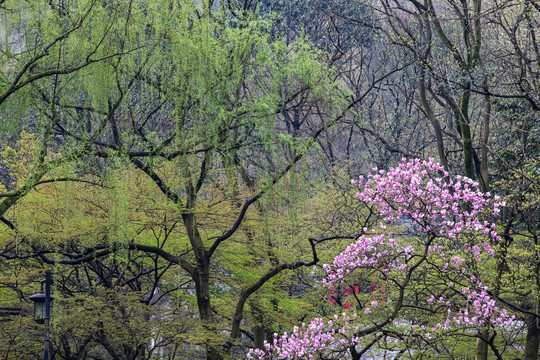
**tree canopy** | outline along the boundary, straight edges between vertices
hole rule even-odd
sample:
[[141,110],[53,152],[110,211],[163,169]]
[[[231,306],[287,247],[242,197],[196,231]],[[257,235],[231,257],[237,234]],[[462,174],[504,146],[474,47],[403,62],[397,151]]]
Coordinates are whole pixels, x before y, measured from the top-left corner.
[[51,357],[57,359],[235,359],[249,357],[359,359],[366,356],[469,358],[537,358],[540,342],[538,239],[540,55],[538,38],[540,7],[536,1],[443,0],[377,1],[194,1],[0,0],[0,351],[7,359],[40,358],[42,327],[32,322],[30,296],[38,292],[45,270],[54,271]]

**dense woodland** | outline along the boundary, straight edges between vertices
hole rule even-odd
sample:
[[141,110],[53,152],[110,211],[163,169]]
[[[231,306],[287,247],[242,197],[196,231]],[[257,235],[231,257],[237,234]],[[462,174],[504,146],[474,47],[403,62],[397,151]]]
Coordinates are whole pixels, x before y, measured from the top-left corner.
[[540,338],[540,1],[536,0],[125,0],[0,0],[0,359],[40,359],[43,352],[43,325],[33,322],[31,295],[38,293],[46,269],[53,272],[51,359],[416,359],[538,359]]

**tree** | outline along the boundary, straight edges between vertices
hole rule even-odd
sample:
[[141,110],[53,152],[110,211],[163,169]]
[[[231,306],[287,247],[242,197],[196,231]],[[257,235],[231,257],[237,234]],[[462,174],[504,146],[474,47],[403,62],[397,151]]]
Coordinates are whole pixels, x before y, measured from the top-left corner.
[[[1,195],[4,228],[2,257],[7,261],[32,259],[32,266],[52,266],[59,269],[66,307],[73,303],[70,298],[93,299],[102,292],[117,291],[137,292],[148,306],[162,293],[182,294],[196,303],[196,314],[188,300],[182,304],[197,325],[198,334],[190,339],[203,349],[207,359],[223,358],[237,345],[249,297],[285,270],[314,265],[318,260],[314,241],[307,243],[308,255],[282,256],[272,237],[279,231],[271,229],[261,236],[250,229],[250,221],[260,221],[252,210],[308,155],[316,139],[346,112],[345,93],[332,78],[332,70],[320,61],[321,53],[311,48],[301,37],[290,43],[270,39],[266,22],[248,14],[239,22],[228,11],[204,4],[161,2],[148,4],[122,3],[106,4],[99,11],[111,16],[103,34],[64,44],[62,56],[78,56],[78,46],[89,46],[102,41],[108,45],[102,48],[119,54],[95,66],[82,68],[68,76],[45,80],[33,89],[41,117],[34,125],[43,132],[24,174],[11,173],[14,180],[24,179],[24,185]],[[123,352],[139,358],[145,341],[129,341],[122,335],[131,323],[118,319],[116,336],[103,336],[99,328],[108,324],[94,323],[83,337],[75,325],[58,338],[62,356],[75,357],[89,352],[97,342],[114,358]],[[282,114],[297,108],[309,120],[292,135],[284,129]],[[37,208],[47,209],[38,233],[25,215]],[[152,197],[165,204],[159,211],[140,199]],[[166,285],[164,279],[182,278],[188,286]],[[140,339],[148,339],[151,331],[141,328]],[[173,235],[154,236],[161,227]],[[250,256],[232,261],[238,251]],[[329,118],[309,116],[323,110]],[[94,302],[106,308],[111,303],[104,300]],[[147,311],[142,307],[136,311],[143,319]],[[234,302],[236,307],[225,306],[224,298]],[[260,271],[248,275],[256,263]],[[67,214],[66,208],[78,210]],[[120,314],[129,310],[118,308]]]
[[[497,215],[503,203],[478,190],[478,184],[469,178],[458,176],[452,179],[440,164],[431,161],[404,160],[400,165],[387,171],[375,169],[366,179],[360,178],[360,191],[357,196],[385,218],[379,229],[372,229],[373,235],[366,228],[363,235],[334,258],[333,263],[324,265],[324,284],[334,294],[343,290],[349,302],[342,314],[337,314],[328,319],[316,318],[309,323],[296,326],[291,333],[275,334],[274,341],[265,343],[266,351],[255,350],[249,356],[263,359],[267,354],[279,358],[342,358],[345,351],[355,360],[376,348],[386,349],[395,355],[414,351],[418,346],[425,355],[427,346],[439,356],[454,356],[440,347],[439,342],[451,332],[454,339],[467,338],[487,326],[508,327],[515,317],[508,315],[505,309],[500,309],[488,294],[488,288],[473,275],[475,264],[484,262],[496,252],[491,247],[501,239],[494,230],[496,225],[482,218]],[[406,230],[403,237],[386,232],[386,225],[403,224]],[[362,292],[358,286],[367,280],[372,282],[372,291]],[[363,314],[358,314],[350,308],[360,309]]]
[[[450,336],[410,330],[412,325],[445,324],[447,305],[434,301],[443,296],[454,313],[465,307],[467,298],[445,285],[459,280],[463,288],[489,284],[488,296],[501,302],[527,323],[526,357],[532,358],[538,349],[536,272],[523,272],[523,263],[537,270],[536,240],[538,211],[533,191],[537,189],[538,7],[534,1],[430,1],[383,1],[368,4],[356,1],[260,1],[240,0],[200,2],[162,0],[149,2],[75,0],[20,3],[0,0],[4,32],[0,62],[0,135],[2,139],[0,170],[0,232],[1,306],[21,314],[2,323],[2,351],[17,359],[36,352],[37,329],[28,319],[30,296],[46,267],[55,269],[58,317],[64,319],[53,340],[55,354],[62,358],[175,356],[216,358],[241,357],[250,346],[263,350],[264,337],[310,318],[327,316],[338,308],[370,307],[370,314],[361,317],[377,329],[361,338],[354,348],[331,348],[354,356],[377,349],[397,356],[425,344],[436,354],[459,354],[480,338],[477,356],[510,356],[517,329],[482,328],[479,333],[451,322]],[[445,172],[477,176],[481,190],[503,195],[508,204],[499,220],[502,241],[487,244],[497,253],[465,260],[467,277],[437,270],[445,267],[438,248],[424,256],[430,236],[415,219],[387,221],[370,199],[354,203],[334,173],[360,173],[374,165],[388,169],[402,156],[425,158],[438,155]],[[398,254],[373,267],[353,269],[348,282],[320,287],[321,274],[311,266],[332,258],[346,246],[342,243],[361,236],[361,246],[375,242]],[[434,240],[447,257],[457,255],[467,236],[477,239],[473,230],[458,239],[435,233]],[[408,261],[404,249],[413,244],[414,259],[424,259],[403,286],[407,268],[399,272],[394,260]],[[79,314],[92,314],[99,308],[106,319],[80,326]],[[380,222],[387,228],[374,237],[364,232]],[[403,306],[397,306],[401,288],[404,296]],[[388,242],[389,230],[400,235]],[[398,314],[390,321],[384,310]],[[94,309],[80,307],[81,302],[94,305]],[[493,222],[489,214],[478,217]]]
[[445,1],[441,2],[422,1],[409,1],[401,3],[382,1],[375,7],[385,15],[381,28],[387,39],[393,43],[392,48],[402,48],[407,61],[411,59],[415,64],[414,76],[417,81],[418,94],[410,99],[420,108],[432,129],[440,162],[451,170],[455,151],[451,150],[454,144],[463,151],[461,161],[463,174],[478,179],[484,191],[488,191],[490,182],[489,165],[490,150],[499,134],[491,134],[499,115],[492,109],[494,101],[509,99],[522,99],[533,112],[537,108],[533,88],[537,88],[537,72],[528,65],[538,63],[536,40],[538,7],[532,2]]
[[[125,44],[119,48],[113,41],[114,33],[124,25],[116,21],[119,8],[97,6],[97,1],[83,1],[55,6],[53,2],[35,2],[26,7],[14,2],[4,1],[1,9],[3,16],[2,25],[3,41],[0,62],[3,66],[0,87],[0,105],[2,109],[2,127],[0,131],[3,137],[12,136],[18,133],[25,127],[33,128],[40,139],[38,152],[40,156],[36,160],[31,173],[24,181],[15,188],[7,187],[10,191],[1,193],[0,218],[3,222],[7,210],[36,186],[49,171],[88,152],[88,144],[97,139],[100,135],[106,122],[89,131],[87,142],[83,142],[65,152],[62,159],[48,159],[47,154],[58,146],[58,138],[54,136],[54,131],[59,122],[54,106],[58,105],[56,101],[66,89],[70,81],[77,81],[82,78],[81,73],[91,74],[103,64],[135,50],[139,45]],[[46,110],[50,112],[49,116],[41,116]],[[95,77],[94,84],[99,83]],[[117,106],[118,102],[113,102]]]

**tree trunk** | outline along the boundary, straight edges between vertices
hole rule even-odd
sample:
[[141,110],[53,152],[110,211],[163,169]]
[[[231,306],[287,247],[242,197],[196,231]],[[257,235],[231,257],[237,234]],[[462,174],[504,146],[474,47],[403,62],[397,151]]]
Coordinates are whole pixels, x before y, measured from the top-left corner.
[[[266,333],[265,328],[262,324],[256,324],[253,329],[254,337],[254,348],[264,350],[264,342]],[[257,316],[258,320],[259,320],[259,316]],[[261,321],[263,319],[261,318],[260,318]]]
[[[198,231],[196,219],[194,213],[184,213],[182,216],[185,227],[192,245],[196,260],[196,269],[192,276],[196,286],[196,296],[200,319],[203,327],[208,335],[205,340],[206,346],[206,360],[216,360],[220,359],[218,347],[220,346],[212,341],[216,331],[211,307],[210,288],[210,258]],[[193,205],[192,201],[189,205]]]
[[425,85],[425,68],[422,66],[420,70],[420,75],[418,80],[419,90],[419,95],[420,101],[425,113],[429,120],[433,128],[435,134],[439,159],[440,163],[444,166],[445,170],[448,170],[448,163],[445,152],[443,136],[442,130],[440,124],[433,111],[427,99]]
[[[488,161],[488,147],[490,127],[491,115],[491,101],[489,95],[485,95],[485,100],[486,104],[484,117],[483,122],[482,130],[481,149],[480,170],[483,181],[484,188],[482,189],[485,193],[489,191],[489,184]],[[487,83],[487,76],[484,82],[484,89],[487,93],[488,89],[489,91]]]
[[[487,360],[488,358],[488,344],[486,341],[479,337],[476,341],[475,360]],[[480,336],[487,339],[489,336],[489,330],[481,330],[479,333]]]
[[527,319],[527,331],[526,342],[525,347],[524,360],[538,360],[538,353],[540,342],[540,331],[538,321],[536,316],[529,316]]
[[206,360],[217,360],[221,357],[219,355],[218,344],[213,343],[212,339],[216,331],[213,317],[211,309],[210,294],[210,285],[209,266],[206,256],[203,257],[204,260],[200,263],[200,256],[197,252],[197,270],[196,274],[197,280],[195,281],[196,285],[197,302],[199,311],[200,318],[206,333],[208,334],[205,341],[206,345]]
[[470,84],[469,82],[464,86],[464,90],[461,98],[458,117],[463,141],[463,156],[465,175],[470,178],[475,179],[473,152],[471,131],[469,119]]

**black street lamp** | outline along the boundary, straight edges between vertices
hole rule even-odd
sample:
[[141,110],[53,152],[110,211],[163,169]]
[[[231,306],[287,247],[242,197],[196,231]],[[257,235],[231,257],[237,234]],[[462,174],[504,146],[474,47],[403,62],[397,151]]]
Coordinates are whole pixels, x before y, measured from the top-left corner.
[[44,360],[49,360],[49,355],[50,341],[49,337],[50,327],[50,310],[52,301],[54,298],[51,294],[51,279],[52,271],[48,270],[46,272],[46,277],[44,281],[45,285],[45,293],[43,293],[43,281],[42,285],[41,293],[30,296],[30,300],[34,301],[34,320],[41,324],[45,324],[44,335]]

